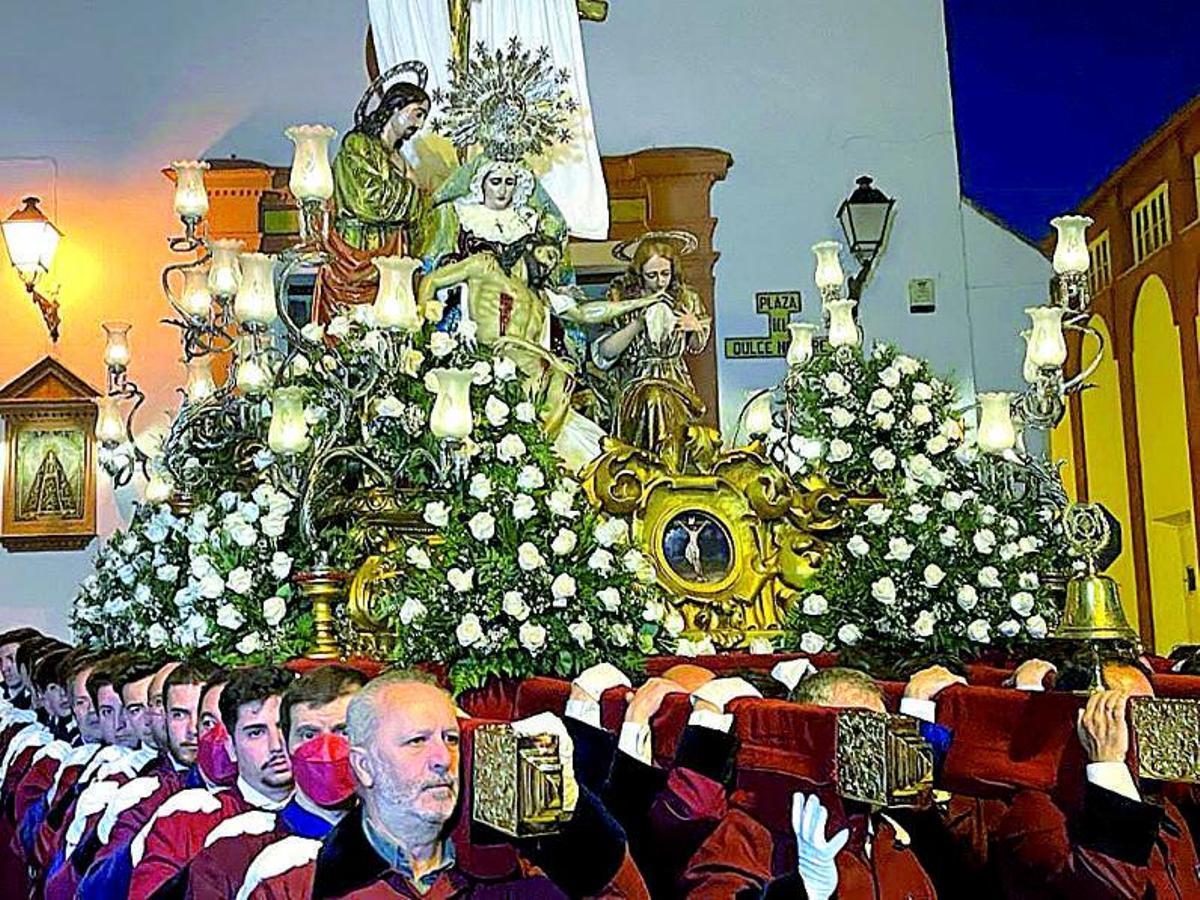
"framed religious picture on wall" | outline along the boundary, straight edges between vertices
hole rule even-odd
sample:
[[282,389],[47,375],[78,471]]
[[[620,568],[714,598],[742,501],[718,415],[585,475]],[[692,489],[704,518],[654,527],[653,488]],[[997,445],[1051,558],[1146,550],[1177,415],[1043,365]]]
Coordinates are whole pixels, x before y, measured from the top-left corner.
[[0,390],[0,418],[3,422],[6,461],[3,474],[1,543],[8,551],[73,550],[85,548],[96,535],[95,434],[97,391],[52,358],[46,357]]

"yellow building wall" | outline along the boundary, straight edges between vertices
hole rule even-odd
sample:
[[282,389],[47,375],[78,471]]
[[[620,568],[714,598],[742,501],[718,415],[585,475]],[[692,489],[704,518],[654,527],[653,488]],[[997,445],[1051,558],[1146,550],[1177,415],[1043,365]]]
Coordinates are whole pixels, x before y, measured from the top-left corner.
[[[1123,535],[1122,552],[1106,573],[1119,584],[1124,611],[1131,626],[1138,628],[1138,619],[1135,572],[1130,537],[1132,531],[1124,440],[1124,434],[1118,365],[1113,354],[1111,336],[1101,316],[1093,316],[1089,324],[1101,334],[1106,344],[1102,361],[1090,380],[1097,386],[1081,394],[1089,501],[1103,503],[1121,524]],[[1097,344],[1091,337],[1084,337],[1083,358],[1088,360],[1096,352]]]
[[1170,298],[1162,281],[1156,275],[1146,279],[1139,291],[1135,309],[1133,340],[1134,385],[1136,395],[1152,601],[1157,652],[1164,654],[1180,643],[1193,642],[1200,633],[1200,616],[1195,609],[1194,596],[1185,592],[1185,566],[1196,564],[1189,462],[1187,451],[1187,419],[1178,333],[1171,316]]
[[1073,501],[1078,500],[1078,489],[1076,472],[1074,462],[1074,443],[1071,423],[1072,417],[1068,408],[1068,413],[1059,424],[1050,432],[1050,455],[1053,462],[1062,464],[1060,470],[1064,487],[1069,499]]

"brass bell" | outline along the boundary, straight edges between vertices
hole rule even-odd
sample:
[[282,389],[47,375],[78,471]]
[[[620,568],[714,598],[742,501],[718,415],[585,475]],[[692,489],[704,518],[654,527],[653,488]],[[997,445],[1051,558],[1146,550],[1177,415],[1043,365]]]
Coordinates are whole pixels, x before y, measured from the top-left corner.
[[1128,623],[1121,605],[1118,586],[1112,578],[1098,574],[1088,574],[1068,580],[1066,601],[1061,622],[1053,634],[1053,638],[1088,641],[1112,641],[1117,640],[1137,642],[1138,636]]

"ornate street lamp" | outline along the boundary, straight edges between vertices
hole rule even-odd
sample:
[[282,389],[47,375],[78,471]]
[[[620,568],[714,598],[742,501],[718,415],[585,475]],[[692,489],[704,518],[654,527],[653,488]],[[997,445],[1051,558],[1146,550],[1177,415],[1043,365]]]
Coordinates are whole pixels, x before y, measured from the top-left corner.
[[23,199],[23,207],[15,211],[0,224],[12,265],[16,268],[28,293],[41,312],[53,342],[58,340],[60,322],[58,300],[54,297],[47,297],[36,289],[37,280],[49,271],[62,233],[40,210],[38,197],[30,196]]
[[856,180],[857,186],[841,205],[837,214],[850,252],[860,264],[860,270],[848,279],[849,297],[856,301],[860,298],[863,287],[887,236],[895,202],[875,186],[871,176],[863,175]]

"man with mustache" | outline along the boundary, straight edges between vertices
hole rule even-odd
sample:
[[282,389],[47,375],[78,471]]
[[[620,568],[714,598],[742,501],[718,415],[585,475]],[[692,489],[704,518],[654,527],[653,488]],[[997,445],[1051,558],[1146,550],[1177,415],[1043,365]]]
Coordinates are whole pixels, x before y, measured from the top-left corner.
[[228,734],[225,750],[236,763],[237,777],[233,787],[208,790],[200,788],[182,791],[166,800],[130,845],[132,868],[129,896],[133,900],[150,897],[161,889],[171,896],[185,888],[187,863],[202,849],[207,835],[223,821],[251,809],[279,810],[289,802],[293,788],[292,773],[280,724],[280,706],[283,694],[294,678],[287,670],[270,666],[256,666],[234,671],[219,697],[220,718]]
[[361,806],[343,818],[322,842],[291,836],[266,849],[251,866],[238,896],[255,900],[282,898],[487,897],[560,897],[564,896],[647,897],[644,883],[628,854],[623,833],[589,792],[575,782],[566,732],[558,722],[567,808],[576,789],[579,795],[571,820],[561,834],[520,843],[519,853],[505,866],[484,863],[477,855],[474,842],[462,847],[468,835],[466,827],[450,832],[460,799],[460,725],[451,696],[419,672],[392,671],[372,681],[349,704],[350,765]]

